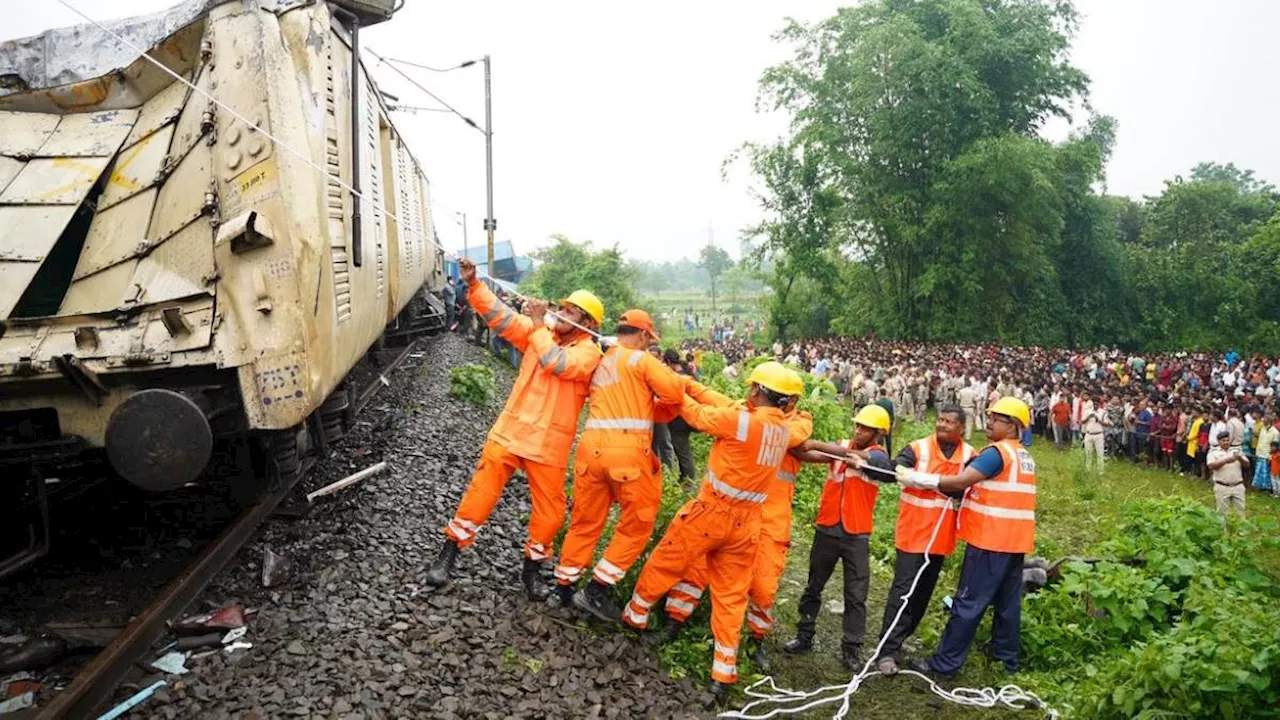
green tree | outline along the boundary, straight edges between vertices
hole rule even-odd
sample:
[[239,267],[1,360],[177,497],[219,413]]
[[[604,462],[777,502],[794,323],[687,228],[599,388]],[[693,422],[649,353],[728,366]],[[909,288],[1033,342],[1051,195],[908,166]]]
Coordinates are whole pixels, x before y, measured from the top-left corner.
[[532,253],[537,265],[531,276],[520,286],[523,293],[552,300],[564,298],[576,289],[585,288],[596,294],[604,304],[606,321],[602,326],[606,331],[623,311],[638,306],[635,288],[636,273],[634,268],[626,262],[616,246],[601,250],[594,250],[591,242],[575,243],[563,234],[552,235],[555,244]]
[[703,268],[709,277],[713,312],[716,308],[716,301],[717,281],[721,274],[733,266],[733,261],[725,250],[709,242],[700,252],[699,266]]

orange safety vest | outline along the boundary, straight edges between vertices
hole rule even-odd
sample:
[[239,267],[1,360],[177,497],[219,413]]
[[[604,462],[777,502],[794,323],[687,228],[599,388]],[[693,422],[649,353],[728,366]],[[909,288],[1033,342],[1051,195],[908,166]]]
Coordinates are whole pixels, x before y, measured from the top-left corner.
[[761,509],[788,450],[808,438],[791,426],[780,409],[773,407],[719,407],[700,404],[686,395],[680,413],[694,429],[711,434],[716,438],[710,452],[706,477],[697,498],[705,504],[739,506],[750,509]]
[[684,393],[685,381],[650,354],[644,351],[615,346],[609,349],[594,372],[590,385],[589,410],[581,442],[588,447],[649,449],[651,445],[655,411],[655,394],[662,403],[680,403]]
[[1035,463],[1029,452],[1015,439],[1008,439],[986,446],[996,448],[1002,455],[1003,468],[997,476],[978,482],[966,491],[960,510],[958,536],[969,544],[988,551],[1016,554],[1029,554],[1034,550],[1036,490]]
[[[895,545],[898,550],[907,553],[924,553],[927,548],[932,555],[948,555],[953,551],[956,543],[958,502],[940,493],[903,486],[901,490],[898,517],[895,532]],[[944,454],[934,434],[910,444],[916,459],[914,470],[946,476],[958,475],[974,453],[974,449],[962,440],[948,459]],[[939,521],[939,512],[946,515],[931,546],[929,542]]]
[[502,413],[490,431],[489,437],[515,455],[542,464],[566,468],[577,429],[578,418],[588,393],[588,386],[601,357],[601,351],[589,335],[579,331],[559,341],[549,329],[535,325],[530,318],[519,314],[497,298],[487,286],[478,281],[470,285],[468,301],[489,327],[524,354],[520,369]]
[[[792,508],[796,480],[802,465],[800,460],[787,453],[767,494],[767,498],[764,504],[761,528],[762,534],[779,543],[785,543],[790,540],[791,532]],[[812,434],[812,417],[808,412],[796,411],[788,417],[793,434],[801,434],[806,438]]]
[[[829,468],[816,519],[816,525],[820,527],[831,527],[841,524],[846,532],[854,535],[872,533],[873,514],[879,488],[876,482],[867,478],[863,472],[853,468],[842,461],[833,461]],[[864,449],[886,451],[881,445],[874,444]],[[840,443],[846,447],[852,447],[852,439]]]

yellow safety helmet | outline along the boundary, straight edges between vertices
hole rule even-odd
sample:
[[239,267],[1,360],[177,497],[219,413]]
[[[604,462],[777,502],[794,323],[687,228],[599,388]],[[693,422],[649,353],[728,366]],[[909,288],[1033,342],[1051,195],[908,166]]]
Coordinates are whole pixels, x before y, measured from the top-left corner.
[[776,361],[767,361],[755,367],[748,378],[749,383],[757,384],[785,396],[795,396],[803,393],[803,381],[798,374]]
[[570,294],[567,298],[561,300],[561,304],[566,303],[571,304],[581,309],[594,319],[598,325],[603,322],[604,314],[604,306],[600,299],[593,293],[584,289],[579,289]]
[[857,413],[853,419],[853,423],[880,430],[884,432],[889,432],[891,428],[891,420],[888,411],[880,405],[873,404],[865,406]]
[[1030,411],[1026,403],[1012,396],[1007,396],[1001,398],[994,404],[988,408],[987,412],[1009,416],[1019,422],[1022,428],[1027,428],[1030,424]]

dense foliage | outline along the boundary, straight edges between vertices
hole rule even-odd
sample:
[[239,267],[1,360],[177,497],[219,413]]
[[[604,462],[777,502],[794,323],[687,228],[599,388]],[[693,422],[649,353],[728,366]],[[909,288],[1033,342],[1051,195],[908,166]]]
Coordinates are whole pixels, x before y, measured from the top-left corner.
[[470,363],[450,369],[450,388],[449,393],[451,397],[478,405],[485,405],[491,402],[496,393],[497,389],[494,370],[486,364]]
[[1063,699],[1081,717],[1118,718],[1145,717],[1273,717],[1280,698],[1280,624],[1275,623],[1278,587],[1254,562],[1262,543],[1275,543],[1274,529],[1250,525],[1226,529],[1212,509],[1190,500],[1147,500],[1127,506],[1124,521],[1101,545],[1104,558],[1095,564],[1073,562],[1064,566],[1061,581],[1024,600],[1022,639],[1029,670],[1049,672]]
[[993,339],[1042,345],[1120,344],[1138,347],[1185,348],[1238,345],[1263,350],[1280,350],[1280,217],[1275,189],[1232,165],[1204,164],[1167,183],[1163,193],[1136,201],[1099,194],[1117,125],[1109,116],[1092,116],[1065,142],[1053,144],[1039,135],[1046,121],[1088,103],[1088,78],[1066,60],[1078,19],[1070,0],[868,0],[813,25],[790,24],[777,36],[794,47],[794,58],[767,71],[761,80],[762,102],[792,114],[791,131],[775,143],[745,145],[742,155],[764,188],[760,199],[768,219],[752,230],[758,260],[772,262],[770,312],[777,335],[877,332],[883,335],[925,339]]

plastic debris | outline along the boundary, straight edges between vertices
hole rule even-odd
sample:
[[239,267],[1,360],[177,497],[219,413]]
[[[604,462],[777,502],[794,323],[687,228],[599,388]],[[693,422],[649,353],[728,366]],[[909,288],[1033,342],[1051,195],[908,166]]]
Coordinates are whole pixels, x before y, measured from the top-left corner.
[[0,714],[5,714],[33,707],[36,693],[29,691],[22,694],[4,701],[0,703]]
[[225,653],[230,654],[239,649],[249,649],[253,647],[252,643],[246,642],[232,642],[224,647]]
[[239,641],[247,634],[248,628],[246,627],[240,627],[227,632],[221,639],[221,644],[226,645]]
[[231,604],[214,612],[188,617],[173,625],[172,629],[175,634],[182,635],[201,635],[213,632],[223,632],[241,627],[246,626],[245,612],[239,604]]
[[307,502],[312,502],[315,498],[327,495],[359,482],[383,470],[387,467],[387,463],[383,461],[324,487],[307,494],[306,498]]
[[187,658],[185,653],[176,651],[172,651],[159,658],[151,663],[151,667],[159,671],[172,675],[182,675],[187,673],[188,669],[185,664]]
[[268,588],[276,586],[286,581],[292,570],[292,562],[286,557],[276,553],[269,548],[264,548],[264,554],[262,566],[262,585]]
[[839,615],[843,615],[844,611],[844,604],[843,599],[835,598],[830,600],[826,604],[826,609],[830,614]]
[[27,678],[15,681],[9,682],[4,692],[5,699],[10,699],[26,693],[33,693],[38,694],[42,687],[42,683],[36,681],[28,676]]
[[98,720],[114,720],[138,705],[150,697],[158,690],[168,684],[167,681],[160,680],[145,688],[132,696],[111,710],[99,717]]

